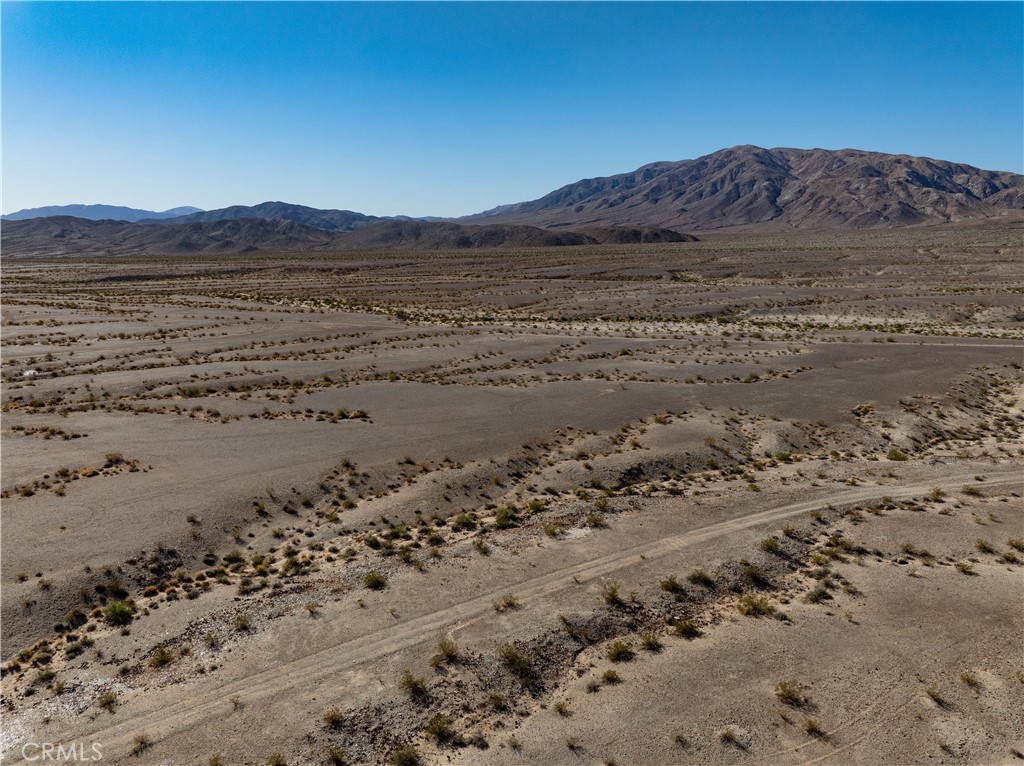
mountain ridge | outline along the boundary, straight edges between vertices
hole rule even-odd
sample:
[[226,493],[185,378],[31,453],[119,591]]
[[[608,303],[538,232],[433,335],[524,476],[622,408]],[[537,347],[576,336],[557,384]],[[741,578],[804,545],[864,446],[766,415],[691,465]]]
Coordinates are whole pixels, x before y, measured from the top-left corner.
[[22,209],[0,217],[0,220],[26,220],[45,217],[68,216],[90,220],[118,220],[134,222],[146,219],[168,219],[203,211],[193,206],[181,206],[162,211],[154,211],[122,206],[99,204],[72,204],[70,205],[56,205]]
[[521,225],[467,225],[448,222],[380,221],[351,232],[331,232],[290,221],[249,218],[179,223],[161,222],[143,224],[111,220],[95,221],[63,216],[9,222],[2,228],[2,247],[6,254],[56,256],[98,254],[123,255],[131,254],[244,253],[255,252],[393,250],[445,250],[479,248],[521,248],[624,243],[693,241],[694,237],[669,230],[620,228],[591,229],[584,232],[554,231]]
[[455,220],[468,223],[481,221],[519,223],[552,228],[609,225],[627,226],[646,225],[697,231],[759,228],[765,230],[798,229],[863,228],[941,223],[998,215],[998,211],[1024,209],[1024,176],[922,157],[848,149],[838,150],[777,148],[772,150],[744,144],[690,160],[651,163],[623,174],[585,179],[564,186],[534,200],[506,205]]

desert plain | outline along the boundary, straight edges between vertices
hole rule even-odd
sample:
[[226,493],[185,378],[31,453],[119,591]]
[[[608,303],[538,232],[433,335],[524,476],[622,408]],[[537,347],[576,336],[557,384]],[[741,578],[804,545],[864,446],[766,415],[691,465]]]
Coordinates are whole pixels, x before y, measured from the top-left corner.
[[997,764],[1024,760],[1024,409],[1024,321],[1021,222],[989,222],[869,231],[705,234],[696,242],[503,250],[139,256],[5,257],[3,286],[2,559],[3,762],[32,763],[44,743],[72,744],[111,763],[298,766],[309,764]]

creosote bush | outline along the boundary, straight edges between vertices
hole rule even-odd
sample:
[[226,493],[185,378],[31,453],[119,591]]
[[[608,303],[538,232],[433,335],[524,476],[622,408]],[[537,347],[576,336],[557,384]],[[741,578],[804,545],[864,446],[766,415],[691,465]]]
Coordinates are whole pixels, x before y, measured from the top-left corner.
[[710,589],[715,588],[715,583],[712,577],[707,572],[702,569],[696,569],[687,576],[688,581],[696,585]]
[[457,744],[459,739],[458,735],[453,726],[453,720],[448,716],[441,714],[436,714],[429,721],[424,730],[426,734],[432,738],[438,745]]
[[752,594],[746,594],[739,599],[738,606],[739,612],[744,615],[757,618],[763,616],[768,616],[775,613],[776,609],[765,596]]
[[438,652],[431,660],[432,667],[439,667],[444,664],[452,664],[457,662],[459,658],[458,646],[454,640],[446,637],[438,643]]
[[676,619],[672,624],[677,635],[687,639],[691,639],[699,637],[701,633],[699,626],[693,619],[684,616]]
[[507,644],[499,649],[498,655],[503,664],[524,687],[533,687],[536,683],[536,674],[529,656],[513,644]]
[[132,601],[114,601],[107,605],[103,610],[103,614],[104,618],[109,624],[117,626],[125,626],[132,622],[136,607]]
[[635,653],[630,644],[620,640],[616,640],[609,648],[608,657],[610,661],[618,663],[631,661],[635,657]]
[[425,679],[414,676],[411,671],[405,670],[400,681],[403,687],[414,701],[422,704],[428,701],[430,696]]

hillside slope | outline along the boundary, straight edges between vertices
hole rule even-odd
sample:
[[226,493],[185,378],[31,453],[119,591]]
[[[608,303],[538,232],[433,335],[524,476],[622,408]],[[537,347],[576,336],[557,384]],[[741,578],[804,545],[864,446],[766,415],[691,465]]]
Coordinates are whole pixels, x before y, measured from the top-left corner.
[[989,218],[1024,208],[1024,176],[924,158],[850,150],[765,149],[753,146],[738,146],[692,160],[652,163],[629,173],[601,178],[585,179],[563,187],[535,200],[501,207],[459,220],[477,222],[521,223],[552,228],[596,226],[652,226],[690,230],[737,229],[818,229],[887,227]]

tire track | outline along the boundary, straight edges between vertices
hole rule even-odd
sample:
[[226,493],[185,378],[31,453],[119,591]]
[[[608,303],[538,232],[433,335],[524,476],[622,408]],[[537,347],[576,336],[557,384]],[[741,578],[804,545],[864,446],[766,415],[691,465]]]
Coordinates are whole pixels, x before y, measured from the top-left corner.
[[[106,752],[121,752],[130,748],[137,733],[144,730],[151,741],[165,739],[211,719],[223,710],[224,700],[238,694],[243,703],[275,697],[300,689],[311,689],[316,682],[337,673],[338,668],[349,668],[430,641],[456,623],[477,618],[493,610],[492,602],[511,589],[519,599],[533,600],[576,584],[575,579],[588,580],[603,577],[632,564],[643,554],[647,560],[663,557],[715,538],[776,522],[833,504],[855,504],[885,495],[902,498],[923,494],[938,486],[947,489],[961,486],[973,478],[973,472],[947,475],[943,481],[899,487],[858,487],[831,493],[815,499],[791,503],[689,531],[651,543],[642,544],[533,578],[517,586],[505,587],[364,636],[327,647],[286,664],[265,670],[214,688],[197,690],[182,701],[121,720],[111,725],[73,731],[77,739],[102,742]],[[1004,476],[982,482],[972,482],[972,486],[994,488],[1022,483],[1020,477],[1008,472]],[[19,759],[9,763],[24,763]]]

